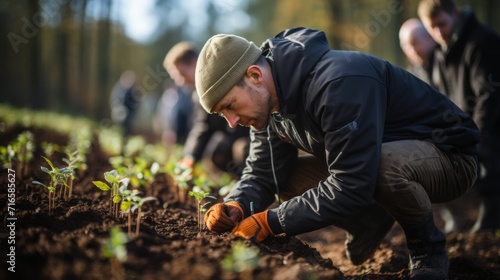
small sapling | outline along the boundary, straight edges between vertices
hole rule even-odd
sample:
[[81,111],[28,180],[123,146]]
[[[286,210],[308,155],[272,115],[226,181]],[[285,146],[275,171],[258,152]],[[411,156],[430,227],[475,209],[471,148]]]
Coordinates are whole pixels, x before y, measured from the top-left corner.
[[34,142],[34,136],[32,132],[28,131],[25,131],[19,134],[15,143],[16,154],[18,163],[18,167],[20,171],[20,175],[24,178],[27,174],[29,161],[32,159],[35,147]]
[[0,146],[0,162],[3,168],[8,169],[12,169],[13,165],[13,161],[15,157],[15,152],[11,144],[10,144],[6,146]]
[[62,168],[60,169],[56,167],[51,161],[51,160],[43,156],[42,157],[47,162],[50,167],[50,169],[43,166],[41,168],[42,171],[46,173],[50,176],[50,181],[48,185],[42,183],[38,181],[32,181],[33,184],[41,185],[47,188],[48,192],[49,204],[49,214],[52,214],[53,210],[55,207],[55,196],[58,185],[60,188],[67,187],[69,188],[68,182],[68,176],[73,176],[73,171],[66,168]]
[[187,190],[189,187],[189,183],[192,179],[192,172],[193,172],[192,168],[184,166],[178,164],[178,165],[175,166],[174,171],[174,179],[177,184],[178,188],[178,194],[179,200],[181,203],[185,203],[186,199],[186,194]]
[[48,190],[48,212],[50,216],[52,214],[52,210],[54,206],[54,204],[53,202],[55,198],[55,186],[52,185],[52,179],[49,184],[50,185],[46,185],[38,181],[32,181],[33,185],[34,184],[40,185],[44,187]]
[[132,216],[132,211],[133,213],[132,207],[135,202],[137,197],[139,193],[139,191],[135,189],[133,190],[128,190],[127,188],[127,184],[123,184],[120,188],[119,191],[122,197],[122,201],[120,206],[120,210],[127,214],[128,218],[128,233],[129,237],[131,236]]
[[122,197],[122,200],[120,208],[123,212],[127,213],[128,217],[128,233],[130,237],[131,235],[132,214],[137,210],[136,229],[136,236],[140,235],[139,234],[140,225],[141,209],[144,203],[150,201],[157,200],[157,197],[143,197],[145,198],[139,196],[140,192],[136,189],[130,190],[127,189],[127,185],[123,185],[120,189],[120,193]]
[[100,181],[93,181],[93,184],[100,189],[104,191],[110,191],[111,196],[110,197],[110,215],[116,218],[118,217],[118,212],[119,206],[121,199],[121,195],[119,191],[120,186],[126,184],[127,186],[131,179],[125,178],[121,178],[116,169],[106,172],[105,171],[104,176],[106,182]]
[[157,200],[157,198],[153,197],[144,197],[144,198],[137,197],[135,203],[132,208],[132,212],[135,211],[136,208],[138,212],[137,214],[136,229],[136,236],[139,236],[140,222],[141,213],[141,209],[144,203],[150,201]]
[[84,165],[84,161],[81,155],[78,151],[71,152],[67,151],[66,153],[67,157],[62,159],[67,165],[65,168],[71,172],[67,179],[68,179],[68,183],[69,189],[67,194],[65,188],[64,196],[66,199],[70,199],[72,194],[73,188],[73,184],[75,176],[75,169],[79,169],[80,168]]
[[193,191],[189,191],[189,195],[195,197],[197,201],[197,208],[198,228],[200,232],[203,229],[204,225],[203,221],[202,214],[205,210],[205,208],[203,208],[211,202],[209,201],[203,204],[203,200],[206,198],[217,199],[213,196],[210,196],[208,192],[198,191],[194,188],[193,187]]
[[14,162],[17,162],[17,173],[20,178],[24,178],[27,174],[29,161],[32,159],[35,147],[34,142],[34,138],[33,134],[29,131],[25,131],[16,136],[18,137],[6,146],[0,146],[0,157],[1,165],[5,168],[13,169],[14,165]]

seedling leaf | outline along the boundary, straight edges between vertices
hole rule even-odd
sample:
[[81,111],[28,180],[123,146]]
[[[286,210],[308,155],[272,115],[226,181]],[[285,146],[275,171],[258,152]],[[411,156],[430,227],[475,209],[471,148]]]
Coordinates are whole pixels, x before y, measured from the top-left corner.
[[55,170],[56,169],[52,163],[51,160],[43,156],[41,157],[45,159],[44,160],[48,163],[52,170]]
[[105,191],[107,191],[111,190],[111,187],[105,183],[101,181],[93,181],[92,183],[97,187],[102,190]]
[[41,185],[47,188],[48,188],[46,185],[38,181],[32,181],[33,184]]
[[43,172],[50,173],[50,170],[47,168],[43,166],[41,166],[41,169]]
[[118,183],[118,181],[119,181],[117,177],[118,173],[117,170],[114,170],[106,172],[105,171],[104,176],[106,181],[112,184],[114,183]]
[[126,200],[124,200],[121,204],[120,209],[122,210],[120,211],[125,211],[130,210],[131,204],[132,206],[132,201]]

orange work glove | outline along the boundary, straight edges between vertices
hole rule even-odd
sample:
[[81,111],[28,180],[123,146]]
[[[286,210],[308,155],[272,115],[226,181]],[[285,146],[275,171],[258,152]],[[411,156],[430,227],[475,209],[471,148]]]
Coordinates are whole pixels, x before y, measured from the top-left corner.
[[208,229],[212,231],[219,232],[227,232],[232,230],[243,218],[244,213],[242,208],[236,201],[231,201],[226,203],[219,203],[214,205],[209,209],[205,215],[205,222]]
[[274,235],[268,224],[267,215],[269,210],[259,213],[253,215],[245,219],[235,227],[232,231],[232,233],[244,238],[249,239],[255,238],[256,241],[260,242],[266,239],[270,235]]

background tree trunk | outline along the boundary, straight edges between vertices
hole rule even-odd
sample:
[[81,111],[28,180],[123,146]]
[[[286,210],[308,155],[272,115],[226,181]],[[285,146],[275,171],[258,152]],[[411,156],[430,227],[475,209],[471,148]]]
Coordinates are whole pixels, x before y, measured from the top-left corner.
[[110,40],[110,30],[111,26],[110,21],[110,16],[112,4],[112,0],[105,0],[101,5],[101,9],[98,33],[98,38],[97,67],[96,74],[97,72],[98,90],[98,99],[99,101],[97,105],[98,110],[96,113],[96,118],[101,119],[109,116],[109,98],[111,89],[110,84],[109,66],[110,54],[109,50]]
[[28,48],[29,48],[30,57],[29,62],[30,62],[30,66],[28,70],[30,77],[29,89],[30,105],[33,109],[41,109],[46,107],[46,100],[44,97],[45,87],[45,83],[42,82],[41,75],[42,71],[41,67],[42,37],[41,27],[36,25],[36,24],[33,20],[35,15],[40,14],[41,12],[40,6],[38,1],[29,1],[28,17],[26,17],[31,24],[34,28],[33,37],[29,38]]
[[59,9],[61,17],[61,24],[56,36],[57,36],[56,42],[56,51],[54,54],[54,60],[58,65],[57,90],[57,95],[55,103],[60,112],[68,113],[72,111],[70,107],[71,105],[69,95],[70,95],[69,82],[70,77],[69,72],[68,62],[70,43],[70,30],[73,25],[72,23],[73,19],[71,10],[70,1],[62,1],[60,8]]
[[86,20],[87,0],[82,0],[79,12],[79,18],[78,43],[78,55],[76,82],[76,90],[75,103],[74,108],[77,114],[81,114],[85,112],[85,97],[88,93],[88,80],[89,76],[88,69],[88,40],[86,24],[87,24]]

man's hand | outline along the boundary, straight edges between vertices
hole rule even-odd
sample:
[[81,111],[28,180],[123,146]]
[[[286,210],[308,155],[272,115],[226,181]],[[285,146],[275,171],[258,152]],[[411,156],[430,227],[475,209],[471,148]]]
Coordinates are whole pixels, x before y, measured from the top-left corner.
[[268,210],[258,213],[253,215],[245,219],[235,227],[231,232],[243,238],[250,239],[255,238],[256,241],[260,242],[266,239],[270,235],[274,235],[269,226],[267,219]]
[[226,203],[219,203],[214,205],[209,209],[205,215],[205,222],[208,229],[212,231],[219,232],[224,232],[231,231],[243,218],[244,213],[241,207],[236,201],[231,201]]
[[177,164],[180,167],[184,169],[188,168],[193,169],[195,164],[194,160],[193,158],[189,156],[185,156],[185,157],[178,161]]

